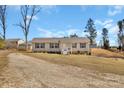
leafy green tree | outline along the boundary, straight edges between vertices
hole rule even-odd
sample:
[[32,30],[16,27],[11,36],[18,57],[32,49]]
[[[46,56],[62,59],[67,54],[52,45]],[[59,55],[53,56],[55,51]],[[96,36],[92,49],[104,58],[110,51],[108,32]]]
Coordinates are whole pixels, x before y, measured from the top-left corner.
[[95,27],[94,21],[90,18],[89,19],[85,28],[85,31],[83,32],[88,32],[90,34],[86,36],[90,39],[90,44],[92,45],[96,37],[97,37],[97,33]]
[[103,28],[102,30],[103,42],[103,48],[108,49],[109,47],[109,41],[108,36],[108,32],[107,28]]

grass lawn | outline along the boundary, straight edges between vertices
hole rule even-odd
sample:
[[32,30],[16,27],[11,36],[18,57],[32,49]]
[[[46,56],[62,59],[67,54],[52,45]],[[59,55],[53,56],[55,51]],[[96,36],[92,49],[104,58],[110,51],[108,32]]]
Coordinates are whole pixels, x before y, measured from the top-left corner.
[[7,65],[8,61],[7,56],[10,52],[6,50],[0,50],[0,69]]
[[80,67],[92,70],[95,70],[101,72],[109,73],[113,73],[117,74],[124,75],[124,59],[116,58],[107,58],[94,56],[82,55],[63,55],[55,54],[39,53],[25,53],[25,55],[31,56],[37,58],[45,60],[51,63],[53,63],[63,65],[71,65]]

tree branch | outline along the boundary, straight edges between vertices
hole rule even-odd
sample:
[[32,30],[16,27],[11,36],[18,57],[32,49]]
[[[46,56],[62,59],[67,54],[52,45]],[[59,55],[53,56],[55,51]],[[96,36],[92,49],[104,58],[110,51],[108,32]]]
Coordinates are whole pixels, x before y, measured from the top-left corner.
[[[28,5],[24,5],[26,6],[21,6],[20,10],[21,14],[22,20],[19,24],[15,24],[18,26],[22,28],[25,38],[26,44],[26,50],[27,48],[27,38],[29,31],[29,30],[33,17],[41,10],[39,9],[35,6],[31,6],[31,7]],[[29,19],[28,17],[29,15]]]

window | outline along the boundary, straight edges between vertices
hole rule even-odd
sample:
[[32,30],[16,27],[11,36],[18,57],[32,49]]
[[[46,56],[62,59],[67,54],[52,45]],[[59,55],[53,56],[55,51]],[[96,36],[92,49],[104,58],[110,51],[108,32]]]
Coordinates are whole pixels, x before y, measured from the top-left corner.
[[35,48],[39,48],[39,43],[35,43]]
[[40,48],[45,48],[45,43],[41,43],[40,46]]
[[55,43],[55,48],[59,48],[59,44],[57,43]]
[[86,43],[80,43],[80,48],[86,48]]
[[45,43],[36,43],[35,46],[35,48],[45,48]]
[[50,48],[54,48],[54,43],[50,43]]
[[72,48],[77,48],[77,43],[72,43]]
[[59,43],[50,43],[50,48],[59,48]]

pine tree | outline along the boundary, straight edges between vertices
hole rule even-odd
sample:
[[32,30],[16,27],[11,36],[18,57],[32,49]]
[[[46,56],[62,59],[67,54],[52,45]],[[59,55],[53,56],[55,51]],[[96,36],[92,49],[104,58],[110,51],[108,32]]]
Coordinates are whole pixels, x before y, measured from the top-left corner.
[[86,36],[90,39],[90,44],[92,45],[95,40],[95,39],[97,35],[97,33],[95,27],[94,21],[90,18],[89,19],[85,28],[86,30],[83,32],[88,32],[90,34]]
[[108,32],[107,28],[103,28],[102,30],[103,42],[103,48],[108,49],[109,47],[109,41],[108,36]]

